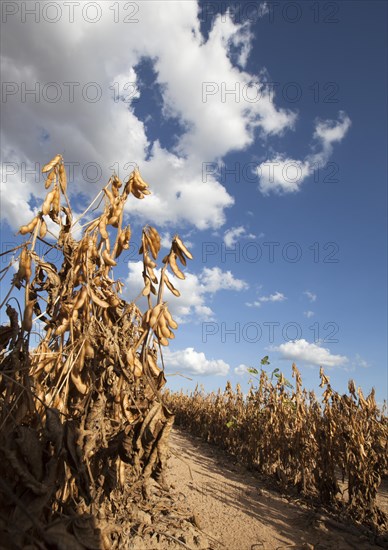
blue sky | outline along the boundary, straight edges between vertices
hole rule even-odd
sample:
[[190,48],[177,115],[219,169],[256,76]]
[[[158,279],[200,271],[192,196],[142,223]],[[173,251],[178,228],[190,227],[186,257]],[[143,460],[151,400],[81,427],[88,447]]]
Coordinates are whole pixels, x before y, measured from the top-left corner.
[[272,368],[278,367],[288,375],[295,360],[309,389],[317,388],[319,367],[323,365],[335,389],[343,393],[350,377],[367,393],[374,385],[379,403],[387,398],[387,146],[386,3],[378,1],[253,3],[225,2],[132,2],[119,4],[107,1],[74,6],[73,14],[58,2],[41,2],[36,13],[26,13],[27,3],[3,2],[1,50],[3,83],[1,148],[2,154],[1,212],[3,249],[22,240],[14,235],[18,226],[30,220],[45,194],[38,168],[59,152],[75,168],[70,187],[71,199],[79,213],[106,182],[114,167],[124,179],[136,162],[154,194],[145,201],[130,200],[125,214],[133,229],[133,247],[119,264],[116,276],[126,282],[125,297],[134,298],[140,289],[137,247],[142,223],[156,225],[167,247],[168,238],[178,232],[195,256],[186,269],[186,281],[176,283],[183,296],[168,302],[181,327],[165,354],[167,373],[179,373],[192,378],[168,377],[170,388],[194,388],[197,382],[209,390],[224,386],[227,379],[248,388],[247,366],[257,366],[264,355],[269,355]]

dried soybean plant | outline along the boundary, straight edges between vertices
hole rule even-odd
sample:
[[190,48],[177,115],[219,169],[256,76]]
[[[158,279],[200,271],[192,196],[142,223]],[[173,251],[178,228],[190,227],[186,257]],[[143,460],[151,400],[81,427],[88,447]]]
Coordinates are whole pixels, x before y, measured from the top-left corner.
[[[158,230],[149,226],[143,227],[140,253],[143,258],[144,295],[148,301],[148,310],[143,314],[135,303],[127,303],[121,296],[123,282],[114,279],[113,272],[120,254],[129,248],[132,228],[123,225],[124,206],[129,196],[141,199],[150,194],[148,186],[136,168],[124,184],[115,174],[99,194],[105,201],[101,215],[85,223],[82,238],[75,240],[72,230],[76,224],[68,198],[65,166],[61,154],[41,169],[46,176],[45,185],[48,192],[41,209],[31,222],[21,227],[19,233],[29,237],[20,249],[18,270],[13,279],[11,288],[24,289],[25,305],[21,320],[7,297],[5,301],[9,324],[0,328],[0,539],[8,547],[52,548],[124,548],[123,538],[140,522],[132,515],[136,498],[144,503],[152,497],[152,477],[161,489],[165,488],[164,472],[168,451],[168,440],[174,417],[163,401],[160,392],[166,381],[159,363],[162,346],[167,346],[177,327],[163,298],[165,287],[175,295],[180,296],[168,277],[168,267],[180,280],[185,278],[177,264],[178,259],[183,265],[192,257],[178,236],[174,237],[170,252],[164,259],[159,281],[154,271],[161,246]],[[31,350],[30,335],[39,325],[43,330],[37,346]],[[53,243],[46,240],[52,222],[57,225],[59,233]],[[45,257],[51,249],[57,250],[60,260],[54,264]],[[47,249],[41,256],[36,252],[38,239]]]
[[356,389],[353,381],[349,381],[349,393],[341,395],[334,391],[326,374],[320,369],[321,386],[324,390],[322,400],[318,399],[314,393],[303,390],[301,375],[294,363],[292,369],[295,380],[295,389],[284,377],[282,373],[273,372],[270,378],[265,370],[249,369],[251,373],[259,375],[257,388],[252,385],[245,398],[238,384],[235,392],[228,381],[224,392],[205,394],[197,388],[192,394],[165,392],[166,402],[175,414],[177,423],[186,427],[195,434],[228,450],[240,461],[264,474],[272,476],[283,489],[319,499],[320,504],[364,524],[376,532],[383,533],[388,527],[388,516],[378,505],[377,492],[383,478],[388,476],[388,420],[384,412],[379,410],[375,402],[373,389],[368,397],[364,397],[361,388]]

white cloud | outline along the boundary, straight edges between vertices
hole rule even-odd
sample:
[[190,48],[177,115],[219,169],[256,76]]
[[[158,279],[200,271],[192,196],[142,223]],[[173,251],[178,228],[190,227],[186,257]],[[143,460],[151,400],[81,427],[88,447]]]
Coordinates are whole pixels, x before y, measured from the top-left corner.
[[327,367],[340,367],[347,364],[350,360],[345,356],[331,354],[330,350],[321,346],[320,344],[310,343],[303,339],[284,343],[274,349],[281,354],[281,358],[299,362],[307,363],[313,365]]
[[331,120],[318,121],[314,134],[314,138],[321,140],[321,141],[326,149],[331,147],[332,143],[338,142],[342,141],[350,127],[351,123],[350,119],[343,111],[339,111],[339,122],[337,123]]
[[234,373],[238,375],[243,375],[248,373],[248,370],[246,369],[250,368],[248,366],[244,364],[241,364],[234,368]]
[[242,226],[238,226],[240,227],[235,227],[228,230],[224,233],[224,242],[227,247],[232,247],[237,242],[238,238],[244,234],[245,234],[245,228]]
[[310,318],[314,316],[316,314],[313,311],[309,310],[302,313],[308,318]]
[[238,227],[233,227],[225,231],[224,236],[224,242],[226,247],[230,248],[234,246],[239,239],[239,238],[256,239],[255,234],[247,233],[246,229],[242,226],[236,226]]
[[163,356],[166,367],[169,371],[182,372],[194,375],[218,375],[225,376],[229,371],[230,367],[226,362],[221,359],[207,359],[204,353],[195,351],[191,346],[182,350],[174,351],[173,352],[168,348],[163,349]]
[[[199,158],[210,160],[224,156],[226,151],[242,149],[253,143],[255,128],[259,128],[264,134],[278,134],[293,126],[296,116],[291,112],[276,108],[269,93],[259,93],[262,84],[256,76],[240,70],[232,64],[229,54],[229,45],[236,41],[245,42],[247,51],[247,39],[250,29],[245,25],[237,25],[227,13],[224,18],[216,17],[207,42],[203,42],[198,49],[194,43],[185,45],[185,56],[176,56],[176,44],[172,45],[174,64],[166,57],[160,58],[157,64],[162,79],[168,83],[164,100],[171,112],[184,118],[191,130],[179,142],[178,149],[187,153],[194,150]],[[245,54],[239,59],[242,63]]]
[[252,2],[251,4],[246,6],[242,5],[242,6],[247,9],[239,12],[238,7],[241,10],[241,5],[232,3],[228,8],[228,12],[234,16],[235,15],[237,16],[233,18],[239,20],[244,19],[250,22],[262,18],[269,13],[269,9],[268,2],[254,3]]
[[[175,226],[188,222],[198,229],[217,228],[225,223],[225,209],[231,207],[234,203],[234,199],[228,194],[226,190],[213,176],[209,175],[203,181],[201,164],[197,159],[190,156],[185,158],[173,153],[168,152],[156,141],[152,146],[150,159],[142,163],[140,167],[144,179],[149,183],[152,194],[143,201],[134,200],[129,202],[127,206],[127,211],[138,215],[141,220],[151,220],[155,223],[162,226],[171,225]],[[201,204],[200,208],[192,208],[196,204]]]
[[277,292],[268,296],[265,296],[258,299],[262,302],[280,302],[286,300],[286,298],[283,293],[281,293],[277,291]]
[[243,280],[234,278],[234,277],[230,270],[224,272],[218,267],[208,268],[204,267],[199,278],[207,293],[214,293],[223,290],[234,290],[239,291],[248,289],[248,284]]
[[[230,49],[231,45],[233,48],[233,52],[229,51],[229,57],[237,63],[241,68],[245,68],[248,60],[252,45],[252,40],[253,36],[250,30],[250,23],[251,22],[247,21],[238,27],[237,31],[233,33],[230,37],[228,41],[228,45]],[[232,10],[228,10],[227,14],[229,19],[228,23],[233,20]]]
[[[231,151],[242,150],[252,143],[258,130],[263,135],[280,134],[293,126],[296,115],[290,111],[277,108],[271,95],[263,93],[258,101],[250,99],[261,86],[259,78],[244,70],[252,42],[249,26],[234,23],[230,15],[217,16],[207,40],[200,34],[199,6],[198,2],[142,2],[133,18],[139,21],[131,25],[123,21],[132,15],[117,4],[116,12],[108,2],[93,2],[101,11],[101,19],[92,23],[82,16],[84,7],[75,2],[74,21],[70,20],[70,7],[63,7],[60,19],[54,24],[42,16],[46,1],[41,1],[37,8],[42,14],[38,33],[34,15],[26,16],[26,22],[21,23],[20,14],[8,17],[1,60],[3,81],[14,84],[14,90],[3,103],[2,159],[4,163],[17,162],[18,173],[2,179],[2,215],[12,226],[33,216],[28,201],[30,196],[44,197],[43,184],[34,181],[34,175],[22,176],[21,162],[29,169],[34,168],[35,162],[44,163],[60,151],[68,163],[77,163],[74,182],[69,185],[70,194],[85,193],[85,202],[94,197],[115,168],[123,178],[137,162],[154,195],[144,201],[132,200],[128,209],[141,220],[166,226],[188,223],[200,229],[220,227],[225,221],[225,210],[235,202],[214,175],[202,179],[202,161],[217,161]],[[144,121],[135,115],[133,101],[142,100],[142,91],[135,68],[142,59],[152,59],[157,81],[161,88],[164,116],[175,116],[183,129],[173,149],[169,150],[149,138]],[[98,163],[102,178],[94,183],[90,181],[96,171],[84,169],[90,163]],[[216,92],[204,98],[203,86],[208,82]],[[238,50],[237,66],[230,58],[231,47]],[[235,87],[238,91],[237,97],[227,93],[225,102],[222,94]],[[47,43],[55,43],[56,48],[42,48],[42,35]],[[94,8],[86,11],[91,19],[97,13]],[[23,93],[23,89],[37,90],[36,95]],[[327,137],[328,131],[321,125],[319,133]],[[192,204],[201,204],[201,208],[193,208]],[[58,64],[58,50],[62,58]],[[52,101],[56,93],[59,100]]]
[[259,301],[254,301],[252,302],[246,302],[245,305],[249,307],[261,307],[261,302]]
[[170,249],[172,240],[172,234],[169,232],[162,232],[161,235],[161,246],[165,248]]
[[326,165],[333,151],[333,143],[340,142],[345,136],[350,128],[351,122],[350,118],[341,110],[338,116],[338,121],[327,120],[323,121],[317,121],[313,137],[320,148],[319,152],[310,154],[303,160],[296,160],[284,154],[277,154],[271,159],[265,161],[258,166],[257,171],[260,180],[259,187],[260,191],[264,194],[271,192],[284,193],[291,193],[299,191],[304,180],[309,176],[313,174],[317,167],[322,168]]
[[287,299],[283,293],[276,291],[275,293],[268,296],[263,296],[259,298],[253,302],[248,302],[245,304],[249,307],[261,307],[262,303],[271,302],[281,302],[286,300]]
[[265,17],[263,16],[269,13],[269,11],[268,2],[264,2],[260,4],[261,16],[261,17]]
[[354,360],[353,362],[355,367],[368,368],[372,367],[371,366],[371,364],[367,361],[364,359],[357,353],[355,356]]
[[272,191],[280,193],[290,193],[299,191],[302,182],[311,172],[310,164],[306,161],[301,161],[293,159],[282,154],[277,154],[275,157],[260,164],[258,168],[258,173],[260,180],[259,189],[263,194],[267,194]]
[[307,290],[302,293],[305,295],[306,295],[310,302],[315,302],[317,298],[317,295],[314,293],[308,290]]
[[[210,320],[214,318],[214,313],[211,308],[207,305],[207,301],[211,299],[214,294],[222,290],[237,291],[247,290],[248,286],[245,281],[235,278],[230,271],[223,272],[219,267],[205,268],[197,275],[185,270],[186,279],[182,281],[176,278],[169,273],[168,276],[174,287],[178,289],[181,295],[178,299],[172,295],[167,288],[164,292],[164,299],[168,302],[170,310],[178,322],[184,322],[189,316],[193,315],[195,320]],[[126,281],[126,289],[125,294],[128,299],[133,300],[139,295],[143,287],[142,280],[142,273],[143,265],[141,261],[138,262],[130,262],[128,265],[129,272]],[[155,272],[158,279],[160,278],[160,271],[158,268]]]

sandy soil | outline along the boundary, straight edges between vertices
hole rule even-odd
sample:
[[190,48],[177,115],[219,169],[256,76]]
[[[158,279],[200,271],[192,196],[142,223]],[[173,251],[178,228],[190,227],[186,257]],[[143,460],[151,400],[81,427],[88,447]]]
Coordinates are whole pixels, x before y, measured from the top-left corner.
[[[170,443],[172,455],[169,461],[168,481],[172,484],[173,498],[181,502],[183,509],[192,510],[197,527],[207,536],[212,549],[242,550],[281,549],[286,548],[324,550],[328,549],[345,550],[369,550],[384,547],[384,543],[380,538],[377,545],[364,532],[311,508],[300,502],[296,502],[267,487],[251,473],[237,464],[218,449],[174,427]],[[386,492],[380,496],[382,506],[388,510],[388,497]]]

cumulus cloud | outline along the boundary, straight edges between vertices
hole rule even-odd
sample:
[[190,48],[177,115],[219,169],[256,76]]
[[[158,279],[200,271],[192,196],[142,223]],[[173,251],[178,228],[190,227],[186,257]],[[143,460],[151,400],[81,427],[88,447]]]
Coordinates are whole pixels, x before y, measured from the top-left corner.
[[263,296],[258,298],[259,299],[252,302],[248,302],[245,304],[249,307],[261,307],[262,303],[271,302],[282,302],[286,300],[287,299],[285,295],[282,293],[277,291],[273,294],[271,294],[267,296]]
[[[169,304],[169,309],[179,322],[184,322],[190,316],[195,320],[210,320],[214,318],[214,312],[207,304],[214,294],[222,290],[233,291],[242,291],[248,289],[248,284],[244,281],[234,277],[230,271],[222,271],[219,267],[209,268],[204,267],[199,274],[190,273],[189,271],[185,271],[186,280],[182,281],[169,274],[168,276],[175,288],[177,288],[182,295],[178,298],[174,297],[167,289],[165,295],[165,299]],[[142,282],[142,276],[143,264],[140,262],[130,262],[128,265],[129,272],[126,281],[126,298],[133,300],[139,295],[143,287]],[[156,277],[160,278],[160,270],[155,270]]]
[[241,364],[234,368],[234,373],[238,375],[243,375],[248,373],[248,366],[244,364]]
[[200,281],[208,293],[214,293],[220,290],[234,290],[239,291],[248,289],[248,284],[244,281],[240,279],[236,279],[233,275],[230,270],[224,272],[218,267],[208,268],[204,267],[200,275]]
[[282,359],[286,359],[298,362],[306,363],[312,365],[327,367],[341,367],[347,364],[350,360],[345,356],[332,354],[328,348],[324,348],[319,344],[307,342],[305,339],[301,339],[284,343],[274,349],[280,353]]
[[321,141],[325,149],[330,153],[331,149],[333,143],[342,141],[350,127],[351,123],[350,118],[346,115],[344,111],[339,111],[339,121],[337,122],[330,120],[326,120],[318,121],[316,127],[313,137]]
[[[74,12],[64,4],[55,25],[48,20],[50,2],[41,1],[36,8],[40,13],[39,34],[35,15],[28,15],[23,23],[20,13],[7,18],[1,58],[3,82],[8,83],[3,105],[2,156],[7,172],[2,181],[2,216],[14,227],[15,222],[32,217],[31,198],[43,196],[39,165],[32,175],[22,168],[34,171],[36,162],[45,163],[59,151],[74,168],[74,177],[70,179],[69,191],[72,195],[82,193],[86,204],[115,171],[123,178],[138,164],[153,193],[146,201],[132,200],[129,209],[139,220],[165,225],[190,224],[198,229],[219,228],[225,221],[225,210],[233,205],[234,200],[214,175],[202,182],[202,162],[220,160],[231,151],[243,150],[253,142],[258,131],[263,135],[281,134],[294,125],[296,114],[276,107],[273,95],[263,93],[258,101],[249,99],[261,86],[260,79],[245,70],[252,42],[249,25],[235,23],[230,13],[215,17],[213,26],[206,41],[200,31],[199,6],[198,2],[141,3],[136,14],[129,13],[121,3],[93,2],[93,10],[74,2]],[[175,117],[181,130],[174,145],[165,146],[149,136],[145,122],[150,115],[136,115],[136,102],[143,99],[142,83],[137,76],[142,60],[151,60],[156,76],[154,85],[160,87],[162,105],[151,105],[152,109],[161,109],[164,120]],[[328,129],[321,125],[319,132],[329,140]],[[225,91],[236,88],[237,94],[227,94],[224,102]],[[44,47],[41,36],[46,44],[55,44],[55,48]],[[232,50],[238,54],[234,62]],[[193,204],[201,204],[201,208],[193,208]],[[128,17],[135,23],[128,26]],[[10,163],[15,163],[15,174]]]
[[372,367],[371,366],[371,364],[363,358],[357,353],[354,358],[353,363],[355,367],[368,368]]
[[233,227],[225,231],[224,236],[224,242],[226,247],[230,248],[234,246],[238,240],[243,238],[250,239],[256,239],[255,235],[247,232],[243,226],[236,226],[238,227]]
[[307,290],[302,293],[308,298],[310,302],[315,302],[317,298],[317,295],[314,293],[308,290]]
[[260,182],[259,187],[260,191],[264,194],[271,192],[284,193],[293,193],[299,191],[304,180],[313,174],[317,167],[322,168],[328,163],[333,151],[333,144],[342,141],[350,128],[351,122],[350,118],[342,111],[340,110],[337,121],[329,120],[317,121],[313,137],[315,141],[315,148],[319,148],[318,152],[307,155],[304,160],[300,160],[294,159],[284,154],[279,153],[259,165],[257,170]]
[[314,316],[316,314],[313,311],[309,310],[307,311],[306,311],[303,313],[305,317],[310,318]]
[[[225,210],[234,204],[234,200],[214,176],[209,176],[203,182],[200,162],[191,156],[184,158],[163,149],[157,140],[152,146],[149,160],[141,164],[142,176],[149,182],[152,193],[145,201],[134,200],[127,204],[127,210],[136,215],[142,220],[147,220],[162,226],[175,226],[188,223],[200,230],[211,228],[215,229],[223,225],[226,219]],[[201,208],[192,208],[196,204],[200,204]]]
[[161,236],[161,246],[164,248],[168,248],[168,250],[171,246],[172,238],[173,238],[171,233],[169,232],[162,232],[160,236]]
[[226,151],[241,150],[253,143],[255,128],[266,134],[282,134],[285,129],[293,127],[297,115],[289,111],[276,108],[271,94],[261,91],[262,84],[258,77],[250,74],[233,65],[229,55],[229,45],[242,40],[247,44],[250,29],[245,25],[235,24],[228,13],[224,18],[216,17],[207,41],[202,43],[199,49],[188,44],[185,50],[185,56],[176,56],[176,44],[173,44],[173,64],[170,59],[160,57],[157,66],[161,74],[168,74],[168,82],[164,100],[171,113],[184,118],[190,129],[182,138],[178,145],[178,150],[184,152],[195,151],[198,157],[209,161],[224,156]]
[[163,355],[164,360],[167,370],[176,372],[182,372],[194,375],[216,375],[225,376],[229,371],[230,367],[226,362],[221,359],[208,359],[203,352],[196,351],[191,346],[182,350],[172,351],[168,348],[165,349]]
[[264,296],[260,298],[259,297],[259,301],[264,302],[280,302],[286,300],[286,298],[283,293],[277,292],[268,296]]

